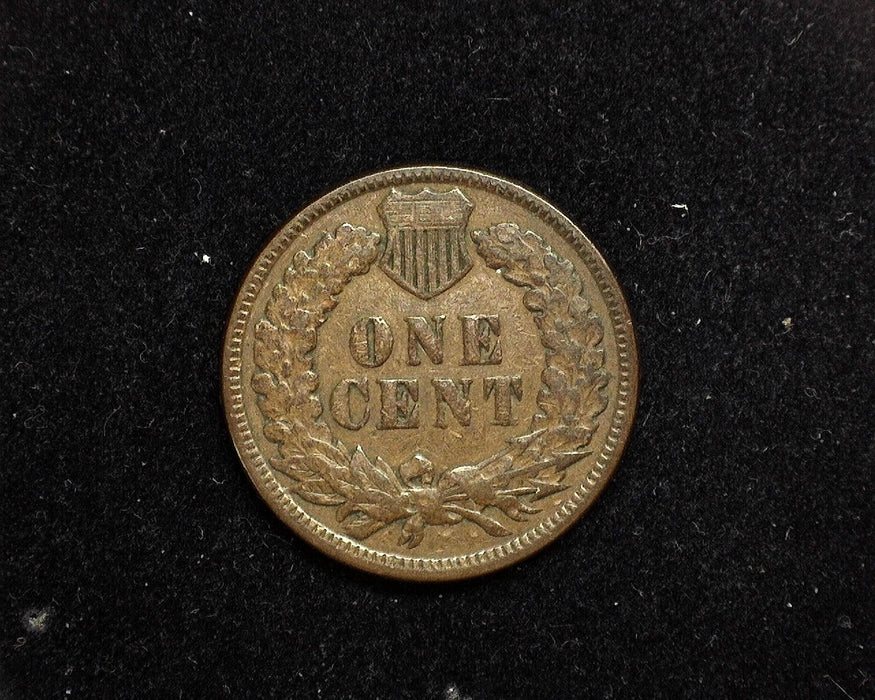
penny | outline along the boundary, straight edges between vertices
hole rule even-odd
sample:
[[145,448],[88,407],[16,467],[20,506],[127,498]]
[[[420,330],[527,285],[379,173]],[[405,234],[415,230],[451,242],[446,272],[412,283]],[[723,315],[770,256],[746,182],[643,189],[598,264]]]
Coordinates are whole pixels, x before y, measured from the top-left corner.
[[380,172],[348,183],[310,205],[277,232],[247,273],[229,318],[222,365],[224,403],[233,441],[252,483],[274,512],[300,537],[341,561],[368,571],[401,579],[446,580],[483,574],[523,559],[556,538],[590,507],[616,468],[631,428],[637,396],[638,368],[635,338],[626,301],[610,268],[583,232],[546,201],[520,186],[486,173],[447,167],[412,167]]

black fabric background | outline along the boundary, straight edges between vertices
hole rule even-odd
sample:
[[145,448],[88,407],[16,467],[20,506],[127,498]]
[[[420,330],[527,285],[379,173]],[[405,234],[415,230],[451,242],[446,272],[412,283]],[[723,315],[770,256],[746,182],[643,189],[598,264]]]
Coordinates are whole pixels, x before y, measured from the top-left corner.
[[[462,5],[238,3],[17,3],[1,10],[2,334],[0,341],[2,465],[2,564],[0,568],[0,697],[225,696],[471,698],[873,696],[873,372],[875,365],[872,204],[873,13],[871,3],[725,2]],[[417,163],[463,164],[520,181],[546,197],[591,233],[627,292],[639,335],[643,378],[637,424],[621,466],[599,502],[571,531],[536,557],[488,578],[452,585],[407,585],[377,579],[335,563],[292,536],[259,499],[233,452],[220,403],[219,355],[225,318],[246,268],[274,230],[318,195],[364,172]]]

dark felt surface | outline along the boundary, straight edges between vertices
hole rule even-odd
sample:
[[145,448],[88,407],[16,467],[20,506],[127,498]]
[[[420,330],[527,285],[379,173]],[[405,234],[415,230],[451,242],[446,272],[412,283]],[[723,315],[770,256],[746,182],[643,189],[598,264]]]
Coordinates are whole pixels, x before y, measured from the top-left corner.
[[[579,8],[476,6],[336,5],[328,9],[192,3],[55,3],[38,10],[13,1],[2,9],[0,156],[3,259],[0,352],[2,461],[2,562],[0,566],[0,697],[233,696],[471,698],[805,696],[875,696],[873,660],[873,290],[872,194],[873,14],[869,2],[826,3],[615,3]],[[532,560],[485,579],[455,585],[417,586],[381,581],[334,563],[293,537],[257,497],[232,449],[220,404],[219,357],[224,321],[245,269],[275,228],[322,192],[366,171],[414,163],[462,164],[519,180],[550,199],[589,231],[625,286],[639,332],[643,380],[637,425],[621,467],[599,503],[566,536]]]

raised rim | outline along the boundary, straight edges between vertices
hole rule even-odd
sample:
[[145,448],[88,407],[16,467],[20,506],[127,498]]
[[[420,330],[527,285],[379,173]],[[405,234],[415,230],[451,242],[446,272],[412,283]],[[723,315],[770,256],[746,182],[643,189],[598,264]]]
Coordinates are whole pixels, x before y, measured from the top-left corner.
[[[553,205],[524,187],[506,179],[471,169],[442,166],[414,166],[380,171],[349,182],[329,192],[286,222],[270,239],[249,268],[236,297],[225,331],[222,361],[222,395],[226,418],[236,451],[256,489],[278,517],[307,542],[337,560],[372,573],[403,580],[426,581],[457,580],[487,574],[535,554],[573,525],[596,500],[613,474],[622,455],[634,420],[639,385],[637,344],[628,305],[612,269],[586,235]],[[252,437],[244,408],[241,381],[242,342],[252,306],[273,264],[305,228],[335,207],[358,196],[392,185],[405,185],[427,181],[456,183],[479,188],[509,199],[536,215],[572,246],[595,279],[606,304],[618,347],[618,394],[607,437],[594,467],[556,513],[524,532],[500,544],[461,556],[436,558],[393,555],[375,551],[344,535],[330,530],[302,510],[280,487]]]

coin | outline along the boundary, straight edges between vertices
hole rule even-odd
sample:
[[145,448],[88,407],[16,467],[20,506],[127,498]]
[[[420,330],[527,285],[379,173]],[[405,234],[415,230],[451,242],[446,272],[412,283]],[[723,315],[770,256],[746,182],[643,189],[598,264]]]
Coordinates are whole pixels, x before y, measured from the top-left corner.
[[633,421],[639,380],[636,343],[627,303],[609,266],[582,231],[546,201],[517,184],[473,170],[434,166],[386,170],[352,181],[311,204],[274,235],[246,275],[227,324],[222,367],[224,402],[232,439],[249,477],[270,508],[300,537],[344,563],[393,578],[420,580],[458,579],[491,572],[536,552],[569,527],[594,502],[617,466]]

